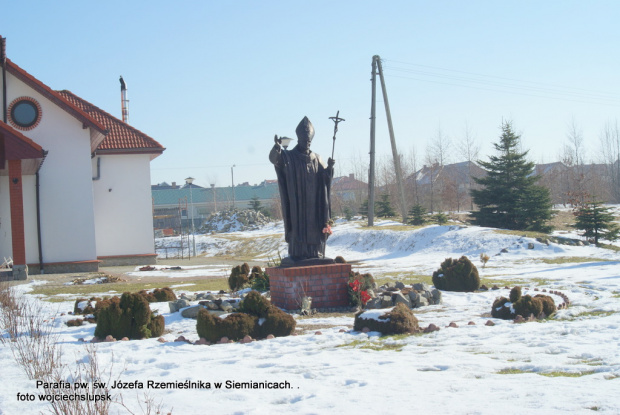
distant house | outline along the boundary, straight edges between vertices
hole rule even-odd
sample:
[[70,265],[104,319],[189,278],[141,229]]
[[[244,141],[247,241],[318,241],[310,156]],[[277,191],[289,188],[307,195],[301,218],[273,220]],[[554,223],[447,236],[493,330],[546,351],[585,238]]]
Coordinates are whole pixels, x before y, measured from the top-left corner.
[[96,271],[101,263],[152,263],[155,259],[152,226],[152,212],[150,186],[150,161],[165,150],[158,142],[68,91],[54,91],[4,56],[6,39],[2,39],[2,75],[4,79],[1,96],[4,118],[0,123],[0,259],[12,256],[14,263],[14,277],[22,278],[31,273],[48,272]]
[[426,165],[405,180],[407,191],[411,196],[411,204],[419,203],[427,207],[430,211],[449,210],[458,211],[471,209],[471,197],[469,192],[471,188],[477,188],[473,179],[486,176],[486,171],[475,163],[466,161],[458,163],[443,165],[438,164]]

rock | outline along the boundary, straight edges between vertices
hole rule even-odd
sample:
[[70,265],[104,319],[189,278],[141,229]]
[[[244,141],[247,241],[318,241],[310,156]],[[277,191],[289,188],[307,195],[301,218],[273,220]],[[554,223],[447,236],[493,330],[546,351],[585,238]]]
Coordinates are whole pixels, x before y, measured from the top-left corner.
[[451,322],[447,327],[454,328],[458,328],[458,326],[455,322]]
[[129,341],[129,338],[128,337],[124,337],[120,340],[123,341]]
[[[368,309],[377,309],[381,308],[381,304],[382,302],[381,298],[377,298],[379,297],[371,299],[367,302],[366,307]],[[358,312],[359,310],[356,306],[355,310],[351,310],[354,312]]]
[[420,296],[418,292],[414,290],[411,290],[408,295],[411,303],[414,307],[418,303],[419,299]]
[[156,340],[161,343],[166,343],[166,340],[162,337],[160,337]]
[[509,252],[507,248],[503,248],[500,252],[501,253],[507,253]]
[[418,298],[418,300],[415,305],[416,308],[421,307],[428,306],[429,304],[429,302],[427,298],[421,295]]
[[196,305],[184,309],[181,313],[182,317],[196,319],[200,310],[205,308],[200,305]]
[[485,285],[484,284],[478,289],[481,291],[487,291],[490,289]]
[[369,333],[370,331],[371,330],[367,327],[363,327],[362,332],[365,333]]
[[470,321],[469,320],[468,325],[476,325],[476,323],[472,321]]
[[519,315],[518,314],[514,320],[514,323],[522,323],[526,321],[523,317],[524,316]]
[[204,298],[205,300],[214,301],[218,298],[214,295],[210,293],[208,293]]
[[493,321],[489,320],[484,324],[487,326],[493,326],[496,324]]
[[220,309],[226,312],[231,312],[233,311],[233,307],[230,303],[226,301],[222,301],[221,306],[220,304]]
[[409,296],[405,296],[401,293],[396,293],[392,296],[393,302],[394,306],[395,305],[399,303],[403,303],[406,307],[411,308],[411,303],[408,297]]
[[436,325],[431,323],[431,324],[422,331],[425,333],[430,333],[435,331],[439,331],[440,329]]
[[81,342],[85,342],[85,339],[83,338],[79,338],[78,341]]
[[441,291],[437,289],[433,289],[431,292],[431,294],[432,304],[437,305],[442,303],[442,295]]
[[177,299],[176,301],[172,301],[168,303],[170,308],[170,312],[174,313],[178,311],[183,308],[188,307],[190,306],[190,302],[188,300],[184,299]]
[[528,243],[527,248],[527,249],[532,250],[536,247],[535,246],[534,243],[530,243],[532,242]]
[[111,335],[107,335],[105,339],[105,342],[114,342],[117,340]]
[[340,329],[339,332],[341,333],[345,333],[348,331],[345,329]]
[[204,338],[200,338],[199,340],[194,343],[194,345],[210,345],[210,342],[208,341]]
[[322,332],[321,331],[317,331],[316,330],[315,335],[322,335]]
[[392,296],[390,295],[381,295],[383,296],[379,297],[381,300],[381,304],[380,308],[387,308],[392,307]]
[[266,336],[266,339],[274,339],[275,337],[274,335],[270,334]]
[[196,296],[192,294],[190,294],[182,293],[180,297],[182,299],[189,301],[194,301],[196,300]]
[[423,291],[430,291],[431,289],[431,288],[428,284],[424,283],[417,283],[412,285],[413,289],[420,292]]
[[221,338],[219,342],[218,340],[218,344],[225,344],[229,343],[229,338],[225,336]]
[[219,310],[220,308],[215,302],[211,300],[206,300],[208,301],[203,301],[199,304],[206,306],[207,309],[212,310]]
[[492,285],[494,286],[490,289],[495,290],[499,290],[500,288],[496,285]]
[[395,288],[399,289],[400,290],[404,288],[405,288],[405,286],[401,281],[397,281],[396,283],[395,281]]
[[182,335],[180,336],[173,341],[175,342],[182,342],[191,343],[190,341],[183,336]]

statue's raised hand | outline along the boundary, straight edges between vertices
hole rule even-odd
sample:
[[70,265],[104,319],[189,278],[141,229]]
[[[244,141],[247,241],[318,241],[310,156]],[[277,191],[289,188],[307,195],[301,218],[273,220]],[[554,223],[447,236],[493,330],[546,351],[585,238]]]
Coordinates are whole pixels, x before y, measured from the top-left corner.
[[277,133],[274,137],[274,143],[278,145],[281,145],[282,141],[279,137],[278,139]]
[[328,157],[328,167],[332,169],[335,164],[335,160],[330,157],[329,159]]

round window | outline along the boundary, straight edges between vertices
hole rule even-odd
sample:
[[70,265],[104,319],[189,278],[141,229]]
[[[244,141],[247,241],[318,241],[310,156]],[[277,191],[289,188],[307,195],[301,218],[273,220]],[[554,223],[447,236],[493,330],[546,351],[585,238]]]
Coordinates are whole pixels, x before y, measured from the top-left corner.
[[33,99],[28,97],[22,97],[13,101],[9,107],[10,119],[11,123],[18,128],[25,130],[28,130],[34,128],[40,120],[41,116],[41,111],[39,103]]

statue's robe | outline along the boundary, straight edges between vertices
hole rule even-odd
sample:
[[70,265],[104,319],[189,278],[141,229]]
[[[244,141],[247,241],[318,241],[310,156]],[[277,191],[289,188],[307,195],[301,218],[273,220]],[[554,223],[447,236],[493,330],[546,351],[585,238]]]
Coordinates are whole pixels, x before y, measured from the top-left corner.
[[274,165],[277,174],[285,232],[285,239],[288,244],[289,256],[294,261],[315,258],[323,258],[325,243],[328,236],[322,232],[331,217],[331,207],[330,192],[333,170],[324,165],[319,155],[313,152],[303,153],[297,145],[293,150],[286,150],[275,144],[269,155],[269,159]]

